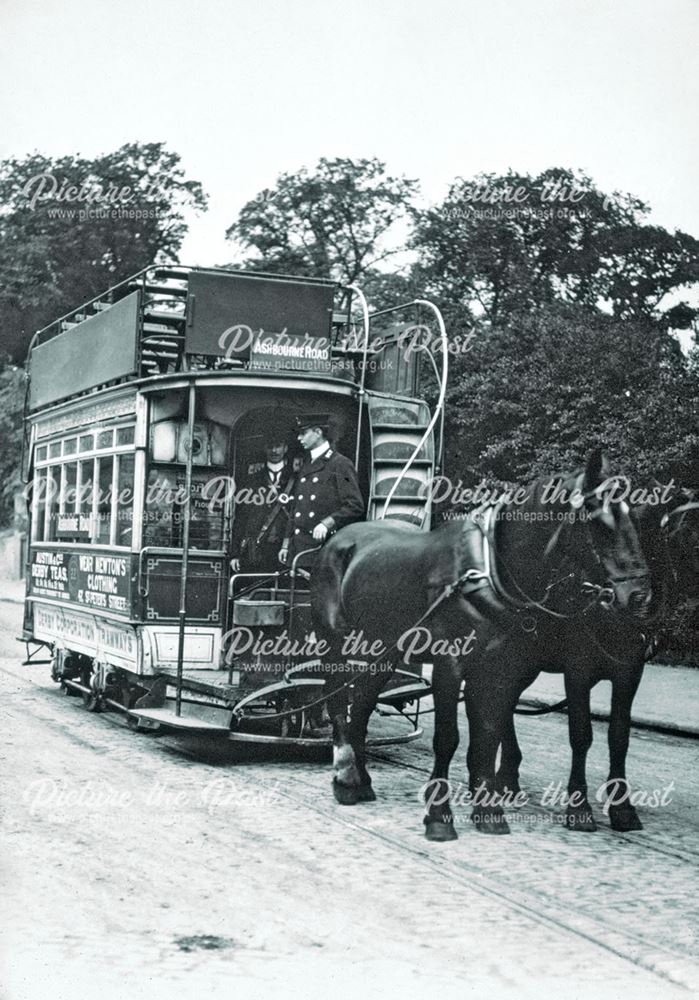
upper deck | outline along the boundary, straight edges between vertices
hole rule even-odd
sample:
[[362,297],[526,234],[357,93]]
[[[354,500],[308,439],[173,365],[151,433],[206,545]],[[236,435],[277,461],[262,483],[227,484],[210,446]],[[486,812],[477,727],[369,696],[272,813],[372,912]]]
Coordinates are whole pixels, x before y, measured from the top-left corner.
[[[380,312],[371,317],[365,307],[357,321],[355,305],[367,306],[359,290],[327,280],[162,264],[145,269],[39,331],[30,344],[28,410],[35,412],[107,387],[135,381],[171,381],[174,375],[196,372],[255,375],[287,379],[304,376],[314,381],[342,382],[355,386],[412,398],[418,394],[420,351],[402,350],[409,325],[397,326]],[[412,324],[419,329],[418,306]]]

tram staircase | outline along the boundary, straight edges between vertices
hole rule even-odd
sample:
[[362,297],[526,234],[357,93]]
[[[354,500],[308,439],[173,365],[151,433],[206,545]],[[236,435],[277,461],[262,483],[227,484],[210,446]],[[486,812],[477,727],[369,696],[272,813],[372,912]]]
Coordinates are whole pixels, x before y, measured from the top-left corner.
[[[428,404],[414,400],[403,400],[374,392],[367,392],[371,456],[371,469],[368,506],[368,520],[386,519],[404,522],[425,530],[429,530],[431,509],[429,485],[435,470],[434,435],[429,436],[404,474],[405,466],[414,453],[429,424],[430,414]],[[397,480],[398,485],[386,508],[386,501]]]

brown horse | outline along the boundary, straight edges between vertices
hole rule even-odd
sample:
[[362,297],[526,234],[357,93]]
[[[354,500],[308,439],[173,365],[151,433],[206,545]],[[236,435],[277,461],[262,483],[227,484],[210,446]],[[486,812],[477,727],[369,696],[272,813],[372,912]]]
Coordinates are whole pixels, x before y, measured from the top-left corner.
[[[569,807],[567,817],[569,828],[589,832],[596,830],[597,826],[586,794],[585,773],[586,758],[592,742],[590,689],[603,678],[612,682],[612,693],[608,737],[610,762],[608,781],[605,788],[608,798],[610,823],[613,829],[627,831],[642,829],[642,823],[633,804],[625,770],[631,723],[632,703],[640,682],[646,660],[666,643],[663,626],[672,610],[681,605],[695,608],[699,600],[699,504],[681,490],[661,505],[634,507],[631,513],[638,532],[644,557],[651,571],[653,602],[649,619],[643,622],[593,611],[575,624],[577,641],[560,641],[556,635],[541,634],[537,647],[541,669],[564,674],[569,716],[569,737],[572,753],[572,767],[568,792],[583,794],[576,808]],[[513,795],[520,791],[519,770],[522,758],[514,727],[514,719],[510,717],[504,731],[497,786]]]
[[[350,804],[375,798],[366,766],[365,742],[368,719],[391,669],[410,654],[433,663],[433,690],[435,706],[434,766],[425,825],[428,839],[443,840],[456,838],[449,801],[448,767],[458,744],[457,706],[462,682],[469,724],[469,786],[475,797],[472,820],[483,832],[509,832],[498,796],[495,771],[496,754],[520,694],[540,670],[540,627],[560,644],[572,643],[577,623],[595,608],[601,613],[645,617],[651,600],[650,575],[626,504],[608,504],[602,488],[610,473],[600,452],[592,453],[583,472],[531,485],[513,508],[489,508],[427,534],[379,522],[352,525],[339,532],[322,550],[313,579],[312,598],[315,629],[331,645],[326,664],[335,750],[334,792],[339,803]],[[338,663],[347,658],[345,638],[352,632],[355,647],[359,636],[371,661],[354,685],[351,721],[347,723]],[[584,786],[579,776],[571,775],[571,782]]]

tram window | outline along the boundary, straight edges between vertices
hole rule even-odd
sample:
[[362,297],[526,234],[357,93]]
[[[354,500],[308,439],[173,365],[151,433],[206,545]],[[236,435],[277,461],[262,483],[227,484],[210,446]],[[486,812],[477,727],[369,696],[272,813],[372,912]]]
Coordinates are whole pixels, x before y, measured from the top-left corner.
[[[33,541],[59,541],[85,544],[88,539],[93,543],[131,546],[132,532],[135,458],[132,451],[125,451],[134,441],[135,429],[133,423],[126,426],[99,429],[37,446],[35,453],[35,464],[57,459],[47,468],[38,469],[34,479],[37,487],[33,508]],[[109,451],[117,448],[116,454],[95,454],[96,450]]]
[[46,500],[44,507],[45,516],[44,523],[44,540],[48,541],[52,541],[56,540],[57,516],[61,479],[61,473],[60,466],[53,466],[47,470],[47,476],[45,492]]
[[218,550],[223,549],[223,525],[224,505],[222,499],[217,499],[214,493],[206,490],[206,484],[210,481],[211,475],[209,470],[192,470],[192,492],[190,530],[190,545],[194,548]]
[[134,487],[134,456],[130,454],[123,454],[118,457],[118,487],[116,499],[117,510],[116,515],[117,526],[116,535],[116,544],[130,546],[132,541],[132,530]]
[[[144,524],[144,545],[180,548],[182,544],[182,532],[185,490],[185,471],[183,467],[161,466],[151,468],[147,483]],[[211,474],[209,469],[194,469],[192,475],[191,510],[189,544],[194,549],[221,550],[223,541],[224,504],[222,500],[210,499],[206,493],[202,494]]]
[[179,543],[179,524],[182,505],[181,498],[177,496],[177,485],[175,477],[175,470],[165,467],[156,467],[150,469],[146,491],[144,527],[144,545],[167,547],[177,547]]
[[128,445],[134,443],[134,439],[135,429],[133,425],[130,426],[117,428],[116,435],[116,445]]
[[33,540],[41,542],[44,538],[44,528],[46,501],[46,488],[48,473],[47,469],[41,469],[35,474],[33,482],[34,489],[33,506],[33,517],[32,532]]
[[63,467],[62,485],[60,503],[60,509],[61,513],[69,513],[76,512],[77,508],[77,462],[68,462]]
[[79,461],[78,511],[81,519],[87,519],[92,517],[94,487],[93,483],[94,461],[91,457],[90,459]]
[[109,545],[111,536],[112,486],[114,460],[112,456],[102,456],[99,460],[97,510],[96,542]]

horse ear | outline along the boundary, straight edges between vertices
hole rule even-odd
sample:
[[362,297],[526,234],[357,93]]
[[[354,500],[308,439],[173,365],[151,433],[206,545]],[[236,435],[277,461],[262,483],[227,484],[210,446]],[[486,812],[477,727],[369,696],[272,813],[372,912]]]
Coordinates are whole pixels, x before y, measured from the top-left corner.
[[587,494],[593,491],[610,476],[610,471],[607,457],[602,448],[599,447],[592,450],[588,456],[583,483],[583,493]]

